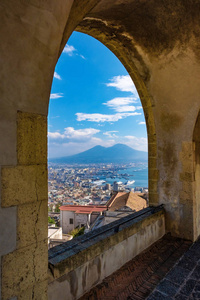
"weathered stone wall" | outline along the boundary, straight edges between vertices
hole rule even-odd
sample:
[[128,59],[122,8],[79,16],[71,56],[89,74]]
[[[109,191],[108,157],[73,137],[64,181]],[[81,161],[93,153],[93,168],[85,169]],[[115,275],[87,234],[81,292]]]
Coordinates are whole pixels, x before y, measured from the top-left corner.
[[[199,175],[198,141],[193,133],[200,106],[200,49],[200,3],[196,0],[171,0],[167,1],[157,0],[148,1],[122,0],[66,0],[20,1],[12,0],[8,1],[0,0],[0,79],[0,136],[1,206],[0,210],[1,234],[1,283],[3,300],[16,295],[20,299],[45,299],[47,284],[45,277],[47,264],[46,243],[47,221],[40,220],[41,211],[46,211],[47,200],[46,147],[46,119],[48,112],[49,97],[54,70],[57,60],[71,33],[76,28],[97,38],[112,50],[125,66],[137,87],[144,110],[147,126],[149,145],[149,188],[150,204],[165,203],[167,228],[173,235],[195,240],[200,232],[198,173]],[[32,228],[36,224],[42,224],[41,228]],[[15,271],[19,266],[19,272]]]
[[[81,240],[84,236],[73,240],[64,245],[50,250],[49,255],[50,257],[49,262],[50,270],[49,275],[48,300],[74,300],[78,298],[89,290],[94,286],[100,283],[103,279],[111,274],[152,244],[165,234],[165,220],[163,210],[156,213],[149,212],[131,221],[131,216],[125,218],[128,220],[118,228],[118,224],[124,219],[120,220],[101,228],[98,236],[95,235],[97,230],[85,235],[86,242]],[[115,224],[114,229],[108,229]],[[106,232],[100,232],[106,227]],[[77,246],[73,246],[77,241]]]
[[1,141],[0,146],[1,196],[0,221],[1,225],[0,250],[1,261],[0,282],[0,299],[9,299],[13,297],[19,299],[47,299],[47,211],[47,118],[49,97],[55,64],[58,58],[62,36],[73,1],[16,1],[12,0],[8,2],[0,1],[0,35],[1,39],[0,52],[0,76],[1,80],[0,87],[0,133]]
[[135,1],[129,0],[124,3],[124,1],[102,0],[90,11],[79,25],[78,30],[90,34],[100,40],[113,51],[125,66],[137,87],[144,110],[147,126],[149,145],[149,196],[150,204],[164,203],[167,213],[167,229],[176,235],[189,239],[196,239],[198,235],[196,230],[197,220],[194,215],[196,203],[192,193],[192,202],[182,198],[185,191],[186,185],[190,185],[192,173],[194,174],[194,170],[185,175],[187,164],[183,158],[188,150],[184,145],[191,145],[194,126],[200,106],[200,100],[198,96],[200,91],[199,73],[200,69],[199,41],[200,33],[200,23],[198,15],[200,11],[200,3],[194,0],[184,1],[169,1],[165,3],[161,1]]
[[[2,257],[2,298],[6,299],[17,296],[25,299],[24,294],[29,298],[34,294],[35,296],[41,287],[41,283],[45,285],[47,278],[47,221],[48,217],[47,200],[47,162],[46,158],[47,148],[46,133],[47,127],[46,116],[34,114],[18,112],[17,129],[17,166],[2,167],[1,174],[2,185],[1,194],[1,203],[2,207],[17,207],[16,250]],[[42,256],[43,262],[40,262]],[[43,297],[45,300],[45,292]]]

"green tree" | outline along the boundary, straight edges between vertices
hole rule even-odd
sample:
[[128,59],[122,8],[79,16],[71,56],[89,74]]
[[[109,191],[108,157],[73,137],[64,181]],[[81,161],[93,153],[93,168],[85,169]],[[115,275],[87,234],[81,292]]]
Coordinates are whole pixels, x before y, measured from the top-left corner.
[[68,233],[73,236],[73,238],[81,235],[84,234],[85,227],[80,227],[82,228],[76,228],[70,232]]
[[49,216],[48,217],[48,223],[51,224],[55,224],[55,220]]
[[55,212],[60,212],[60,211],[59,207],[62,205],[58,204],[57,204],[55,208]]

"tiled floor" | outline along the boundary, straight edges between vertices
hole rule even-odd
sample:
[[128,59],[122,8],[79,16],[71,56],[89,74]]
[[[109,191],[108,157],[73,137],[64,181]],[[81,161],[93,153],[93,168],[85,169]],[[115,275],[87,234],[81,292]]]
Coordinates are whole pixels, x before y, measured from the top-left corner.
[[185,300],[200,299],[200,239],[193,244],[190,248],[176,264],[168,273],[162,281],[157,285],[155,289],[152,293],[147,299],[150,300],[165,299],[169,300],[173,299],[180,300]]
[[[105,278],[103,282],[95,287],[82,297],[79,300],[126,300],[124,299],[131,300],[131,299],[138,300],[145,299],[149,296],[148,300],[157,299],[171,299],[172,295],[179,293],[182,295],[181,290],[176,287],[182,285],[185,293],[192,289],[197,292],[198,285],[194,281],[194,274],[198,273],[198,265],[194,264],[194,258],[188,257],[187,258],[186,262],[180,260],[180,266],[178,265],[177,271],[172,268],[184,253],[189,249],[191,242],[185,241],[181,239],[171,237],[170,235],[165,235],[164,237],[150,247],[107,278]],[[191,261],[193,261],[194,272],[193,277],[189,278],[191,271],[187,269],[192,267]],[[193,257],[198,250],[193,249],[192,253]],[[200,248],[194,244],[192,247]],[[188,299],[186,298],[174,298],[177,299]],[[161,281],[165,276],[167,274],[166,278],[162,281]],[[200,299],[200,298],[190,298],[193,299]],[[188,279],[188,283],[184,281]]]

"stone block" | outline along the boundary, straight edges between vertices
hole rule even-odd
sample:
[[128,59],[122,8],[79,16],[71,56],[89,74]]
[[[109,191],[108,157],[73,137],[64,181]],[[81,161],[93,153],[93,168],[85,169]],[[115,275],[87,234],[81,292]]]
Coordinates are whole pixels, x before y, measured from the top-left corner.
[[194,171],[194,164],[193,160],[186,160],[188,159],[182,161],[182,171],[188,173],[193,173]]
[[17,154],[18,164],[47,164],[47,120],[46,116],[30,113],[18,112],[17,121]]
[[39,165],[41,166],[37,166],[36,171],[36,184],[37,200],[43,200],[48,199],[48,180],[47,165]]
[[148,139],[149,143],[156,143],[157,139],[156,141],[156,134],[154,134],[154,132],[150,127],[149,130],[147,131],[149,131],[148,135]]
[[46,239],[48,235],[48,213],[47,200],[42,200],[44,201],[39,201],[29,204],[20,205],[18,208],[18,215],[17,238],[17,248],[21,248],[35,243],[37,241],[41,241]]
[[16,226],[17,220],[17,211],[16,207],[11,207],[9,208],[0,208],[0,226],[1,230],[0,239],[0,256],[4,255],[15,250],[16,246],[16,231],[17,224]]
[[149,205],[158,205],[159,201],[158,194],[156,193],[149,192]]
[[187,154],[185,155],[189,156],[193,153],[194,149],[194,147],[193,142],[182,142],[182,153]]
[[148,163],[148,167],[151,168],[156,169],[157,167],[157,159],[154,157],[150,157]]
[[149,176],[149,179],[152,180],[158,180],[159,176],[159,171],[156,169],[149,168],[148,172]]
[[27,290],[22,292],[18,297],[17,299],[20,300],[47,300],[47,289],[48,283],[46,279],[45,281],[44,281],[37,283],[34,284],[33,287]]
[[195,233],[194,229],[195,223],[194,225],[193,207],[191,202],[189,201],[185,203],[180,205],[180,214],[179,218],[182,220],[184,220],[184,222],[180,222],[179,227],[179,236],[185,239],[194,241],[194,233]]
[[192,182],[196,179],[195,178],[194,172],[184,172],[180,173],[180,179],[181,181]]
[[149,129],[148,132],[152,134],[155,133],[155,123],[154,118],[152,112],[150,115],[149,110],[153,108],[149,107],[151,108],[147,109],[147,114],[145,111],[145,116],[148,129]]
[[151,180],[150,178],[149,183],[149,192],[152,193],[157,193],[158,187],[158,185],[157,187],[158,183],[157,180]]
[[194,182],[190,182],[184,181],[182,185],[182,191],[180,193],[180,203],[184,203],[189,200],[191,201],[191,205],[192,204],[194,197],[195,189],[194,191],[195,186]]
[[[141,79],[136,72],[133,72],[134,74],[136,73],[136,76],[133,77],[136,77],[137,75],[137,84],[138,82],[137,89],[139,96],[140,94],[141,103],[142,103],[145,115],[148,116],[152,115],[152,107],[153,99],[150,97],[144,84],[141,80]],[[147,75],[148,77],[148,74],[144,74],[145,76]],[[132,72],[131,72],[128,74],[132,74]]]
[[2,206],[5,207],[14,205],[18,205],[24,203],[33,202],[37,200],[36,191],[36,185],[35,180],[36,174],[34,166],[22,167],[23,166],[20,167],[2,168]]
[[187,151],[189,152],[182,151],[181,153],[180,151],[179,157],[180,155],[180,160],[183,162],[189,161],[187,162],[193,162],[193,157],[194,159],[193,153],[195,152],[191,152]]
[[31,288],[35,283],[43,281],[47,279],[48,256],[47,245],[47,241],[43,242],[39,242],[34,245],[20,249],[6,255],[2,259],[2,299],[8,299],[14,296],[22,295],[24,290],[25,291]]
[[16,165],[17,161],[16,148],[16,142],[17,144],[16,137],[16,116],[14,112],[10,109],[6,109],[5,111],[1,104],[0,118],[1,122],[0,123],[0,130],[1,134],[0,151],[1,155],[0,156],[0,164],[1,166],[6,165]]
[[21,166],[6,168],[2,168],[2,207],[6,207],[23,204],[25,203],[29,203],[42,200],[47,199],[48,194],[47,181],[47,169],[46,165],[32,165],[30,166]]
[[149,157],[156,157],[157,153],[157,147],[156,143],[149,143],[148,145]]

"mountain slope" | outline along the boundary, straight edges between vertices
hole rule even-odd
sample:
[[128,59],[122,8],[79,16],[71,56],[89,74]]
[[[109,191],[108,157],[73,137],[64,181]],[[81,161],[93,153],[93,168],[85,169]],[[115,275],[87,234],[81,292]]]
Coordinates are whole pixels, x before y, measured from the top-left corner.
[[147,152],[146,152],[135,150],[123,144],[117,144],[115,145],[107,148],[100,146],[96,146],[88,150],[81,153],[75,155],[58,158],[48,160],[51,162],[58,163],[76,163],[80,164],[89,163],[126,163],[140,161],[147,161],[148,157],[148,156]]

